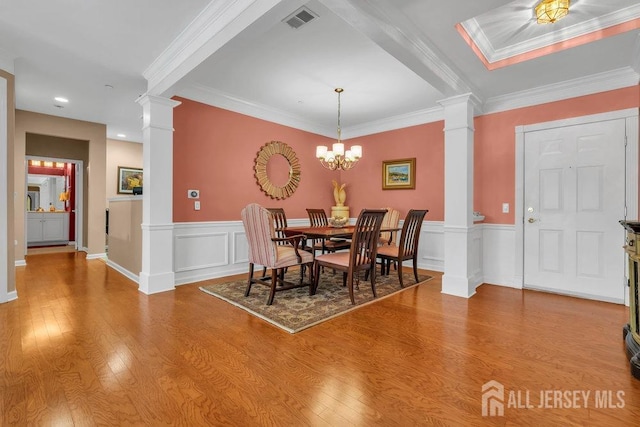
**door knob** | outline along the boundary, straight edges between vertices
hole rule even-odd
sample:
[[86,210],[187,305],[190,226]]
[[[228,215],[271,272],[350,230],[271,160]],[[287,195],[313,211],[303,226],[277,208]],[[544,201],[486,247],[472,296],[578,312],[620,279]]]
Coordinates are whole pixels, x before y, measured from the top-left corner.
[[530,223],[534,223],[536,220],[533,218],[528,218],[528,222]]

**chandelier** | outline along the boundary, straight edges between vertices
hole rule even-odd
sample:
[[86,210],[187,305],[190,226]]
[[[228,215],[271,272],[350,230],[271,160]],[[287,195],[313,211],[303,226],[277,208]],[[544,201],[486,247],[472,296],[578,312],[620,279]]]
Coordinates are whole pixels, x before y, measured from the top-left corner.
[[538,24],[543,24],[554,23],[567,15],[569,10],[570,0],[542,0],[535,8],[535,12]]
[[344,145],[341,140],[340,113],[340,95],[344,90],[341,88],[336,88],[335,91],[338,95],[338,109],[337,132],[337,142],[332,145],[332,150],[328,151],[328,146],[316,146],[316,155],[323,167],[332,170],[347,170],[353,167],[362,156],[362,147],[359,145],[355,145],[345,152]]

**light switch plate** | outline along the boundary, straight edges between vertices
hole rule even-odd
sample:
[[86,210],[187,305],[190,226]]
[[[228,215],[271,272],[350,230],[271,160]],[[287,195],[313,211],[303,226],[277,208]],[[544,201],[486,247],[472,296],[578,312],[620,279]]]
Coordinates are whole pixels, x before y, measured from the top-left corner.
[[505,213],[509,213],[509,203],[503,203],[502,206],[502,212]]
[[200,209],[200,201],[195,201],[194,204],[194,210],[199,211]]
[[188,191],[188,198],[191,199],[199,199],[199,190],[191,189],[189,190]]

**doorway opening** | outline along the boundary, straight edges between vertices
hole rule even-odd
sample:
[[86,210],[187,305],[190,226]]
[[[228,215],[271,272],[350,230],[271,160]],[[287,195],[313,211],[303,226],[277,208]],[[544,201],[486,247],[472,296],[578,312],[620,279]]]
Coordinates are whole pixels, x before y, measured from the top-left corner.
[[25,156],[26,201],[25,212],[25,234],[26,238],[25,255],[31,255],[39,253],[48,253],[76,251],[83,248],[82,230],[83,226],[82,218],[83,194],[83,164],[81,160],[34,156]]

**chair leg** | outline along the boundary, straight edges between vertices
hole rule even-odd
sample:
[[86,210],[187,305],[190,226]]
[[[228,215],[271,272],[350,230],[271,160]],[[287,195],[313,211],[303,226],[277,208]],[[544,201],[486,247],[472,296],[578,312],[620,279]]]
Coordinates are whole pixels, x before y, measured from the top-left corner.
[[376,287],[375,288],[376,274],[376,267],[375,260],[373,264],[372,263],[371,274],[371,279],[370,281],[373,294],[374,298],[377,298]]
[[350,272],[348,273],[344,273],[344,275],[348,277],[345,279],[349,282],[348,283],[349,294],[352,305],[355,305],[354,290],[354,279],[353,274],[354,273]]
[[315,295],[315,294],[317,290],[319,279],[320,267],[319,265],[315,260],[311,268],[312,268],[313,271],[311,275],[312,288],[312,292],[311,295]]
[[272,269],[271,283],[270,292],[267,302],[267,305],[272,305],[274,298],[279,275],[279,273],[278,269]]
[[252,278],[254,270],[254,264],[250,262],[248,280],[247,285],[244,296],[246,297],[249,296],[250,291],[252,283],[253,283],[253,278]]
[[[304,264],[300,267],[304,270],[307,269],[309,270],[309,296],[315,295],[314,294],[314,281],[313,277],[312,264]],[[301,276],[301,283],[303,283],[304,277],[304,271]]]
[[400,264],[397,269],[399,282],[402,289],[404,287],[403,284],[403,280],[402,265]]
[[417,265],[417,261],[416,257],[414,257],[413,262],[413,267],[414,276],[415,278],[417,284],[419,280],[418,275]]

